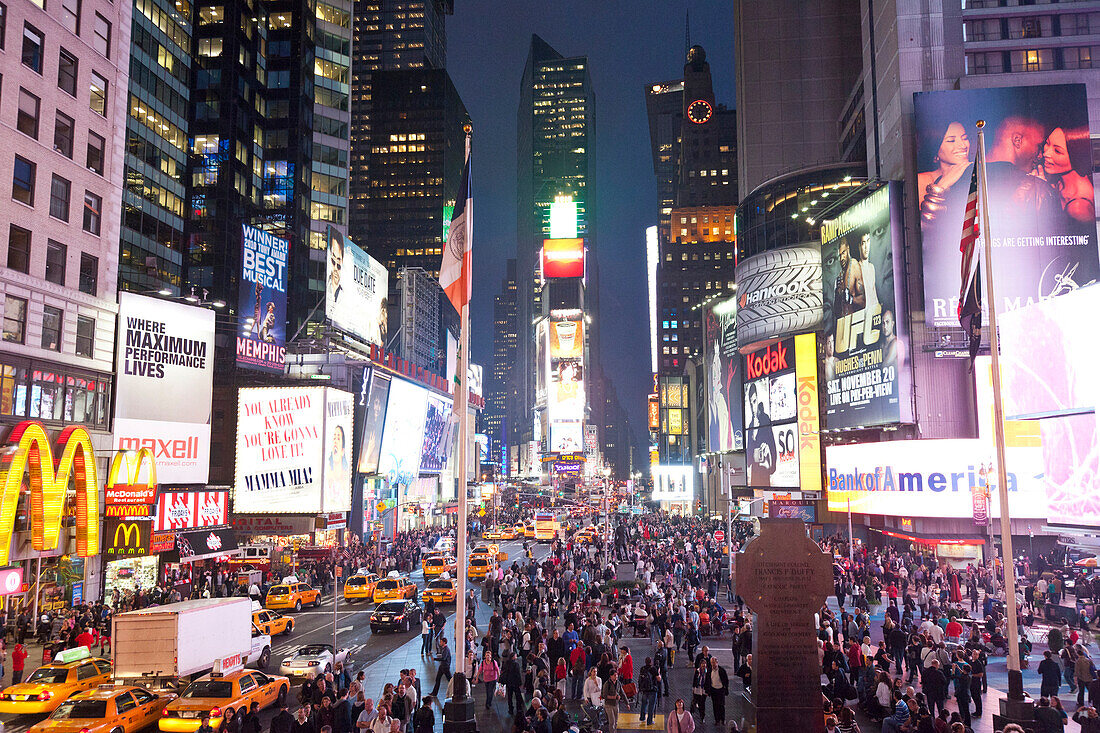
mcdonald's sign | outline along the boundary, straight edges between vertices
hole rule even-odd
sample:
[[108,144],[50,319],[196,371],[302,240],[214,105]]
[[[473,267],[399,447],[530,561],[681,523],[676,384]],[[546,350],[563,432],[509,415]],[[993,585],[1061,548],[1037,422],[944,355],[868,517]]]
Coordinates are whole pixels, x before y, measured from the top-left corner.
[[[156,504],[157,480],[155,456],[150,448],[142,448],[135,451],[120,451],[115,453],[112,459],[105,489],[105,505]],[[141,476],[141,469],[147,465],[146,479],[144,483],[139,483]],[[119,483],[120,475],[124,470],[125,474],[121,477],[126,483]]]
[[68,426],[61,431],[56,443],[57,459],[44,425],[37,421],[23,421],[12,430],[7,441],[9,446],[0,455],[0,566],[8,565],[17,511],[25,475],[29,475],[29,516],[33,551],[42,552],[56,549],[59,542],[69,483],[73,482],[75,489],[76,551],[80,557],[91,557],[99,552],[99,519],[98,482],[93,445],[88,431],[82,426]]
[[104,521],[103,537],[104,541],[104,553],[109,560],[129,557],[149,555],[152,526],[151,520],[139,520],[116,517],[107,517]]

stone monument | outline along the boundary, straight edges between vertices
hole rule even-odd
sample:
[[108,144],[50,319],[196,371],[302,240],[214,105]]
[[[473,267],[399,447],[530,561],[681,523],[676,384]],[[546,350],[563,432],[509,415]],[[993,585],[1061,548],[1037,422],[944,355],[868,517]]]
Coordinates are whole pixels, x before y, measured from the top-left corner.
[[794,731],[818,733],[825,730],[822,711],[821,676],[814,616],[832,590],[832,559],[807,536],[804,522],[797,519],[762,519],[760,534],[747,543],[735,559],[737,592],[753,612],[753,662],[751,691],[747,696],[746,717],[751,732],[770,733],[777,731]]

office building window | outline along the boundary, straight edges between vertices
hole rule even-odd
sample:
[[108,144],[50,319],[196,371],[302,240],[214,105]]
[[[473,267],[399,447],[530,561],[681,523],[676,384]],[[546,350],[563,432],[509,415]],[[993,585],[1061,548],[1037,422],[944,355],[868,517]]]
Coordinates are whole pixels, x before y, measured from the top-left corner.
[[97,113],[105,117],[107,113],[108,89],[108,83],[102,76],[93,71],[91,75],[90,92],[90,108]]
[[96,324],[95,319],[87,316],[77,316],[76,345],[76,354],[85,357],[90,358],[94,357],[94,348]]
[[70,95],[76,98],[77,89],[78,59],[63,48],[59,52],[58,82],[58,87]]
[[44,308],[42,325],[41,348],[54,351],[60,351],[61,345],[61,336],[63,316],[63,312],[61,309],[47,305]]
[[13,175],[12,198],[33,207],[34,203],[35,178],[36,174],[36,164],[19,156],[15,156]]
[[79,281],[78,285],[80,292],[94,296],[98,295],[98,272],[99,262],[98,258],[87,253],[81,253]]
[[25,89],[20,88],[19,93],[17,120],[17,130],[37,140],[39,121],[40,99]]
[[6,25],[7,15],[6,10],[6,6],[4,3],[0,3],[0,50],[5,49]]
[[83,229],[92,234],[99,236],[100,232],[102,201],[101,197],[86,190],[83,220]]
[[50,215],[63,221],[69,221],[70,199],[71,182],[66,179],[58,175],[54,174],[52,178],[50,206]]
[[53,240],[48,240],[47,244],[45,277],[47,281],[55,284],[64,286],[67,262],[67,246]]
[[27,311],[27,300],[9,295],[5,297],[3,331],[2,337],[4,341],[22,344],[25,340],[26,319]]
[[72,32],[79,35],[80,15],[81,0],[61,0],[61,20],[63,25]]
[[9,236],[7,262],[8,268],[25,274],[29,273],[29,265],[31,245],[31,232],[13,224],[9,227]]
[[42,72],[44,45],[44,37],[42,33],[29,24],[24,24],[24,30],[22,48],[22,63],[30,68],[37,73],[41,74]]
[[55,118],[54,150],[72,159],[73,151],[75,124],[74,119],[58,111]]
[[99,13],[96,12],[93,30],[93,39],[92,44],[95,49],[106,57],[110,59],[111,23]]
[[89,132],[86,167],[99,175],[103,175],[104,169],[105,143],[105,139],[96,133]]

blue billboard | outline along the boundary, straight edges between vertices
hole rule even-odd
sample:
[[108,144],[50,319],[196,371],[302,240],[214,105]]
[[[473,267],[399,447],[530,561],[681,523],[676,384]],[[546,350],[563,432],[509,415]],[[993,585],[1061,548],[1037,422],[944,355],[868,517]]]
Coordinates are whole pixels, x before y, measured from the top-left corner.
[[287,318],[288,241],[245,224],[242,228],[242,271],[240,281],[238,308],[239,323],[236,347],[236,361],[239,366],[266,372],[283,373],[285,363]]

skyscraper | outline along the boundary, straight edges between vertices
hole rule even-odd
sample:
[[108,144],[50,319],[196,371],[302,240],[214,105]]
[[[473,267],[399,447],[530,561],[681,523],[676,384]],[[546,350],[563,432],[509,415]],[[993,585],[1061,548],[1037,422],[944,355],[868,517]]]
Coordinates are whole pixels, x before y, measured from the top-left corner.
[[126,2],[86,0],[81,4],[61,3],[47,11],[43,3],[19,2],[2,7],[0,65],[3,69],[5,120],[0,129],[0,168],[5,190],[0,226],[5,238],[0,284],[3,307],[2,339],[0,343],[0,424],[39,419],[51,429],[78,422],[89,427],[97,450],[110,450],[111,381],[113,377],[116,295],[127,108],[137,113],[127,102],[132,6]]
[[[811,4],[794,0],[771,0],[767,2],[735,0],[736,73],[739,141],[739,196],[743,200],[754,188],[777,175],[800,167],[841,161],[838,132],[853,115],[861,118],[863,90],[856,85],[862,66],[859,20],[860,0],[820,0]],[[862,160],[861,149],[850,150],[845,160]]]
[[657,267],[655,291],[658,391],[661,402],[662,426],[656,437],[661,463],[688,464],[697,451],[701,436],[692,417],[686,370],[702,352],[702,314],[698,307],[704,301],[732,290],[736,250],[733,220],[737,201],[737,175],[736,112],[715,101],[710,66],[701,46],[690,47],[681,80],[650,85],[646,90],[654,163],[661,203],[659,214]]
[[518,412],[515,408],[518,392],[515,384],[518,328],[516,270],[516,259],[507,259],[505,276],[502,280],[500,293],[495,296],[493,310],[493,353],[486,397],[486,408],[483,413],[484,431],[490,439],[491,458],[495,460],[500,458],[502,446],[509,446],[508,433]]
[[[183,283],[186,206],[186,172],[188,152],[190,86],[191,82],[193,6],[185,0],[141,0],[133,4],[131,70],[128,89],[125,170],[118,277],[119,288],[130,290],[167,290],[178,292]],[[208,43],[197,51],[207,56],[214,51]]]
[[[522,407],[515,435],[523,442],[540,439],[548,451],[555,445],[546,413],[546,363],[539,364],[536,321],[552,318],[555,311],[583,314],[584,358],[598,360],[598,283],[596,221],[592,191],[591,147],[593,143],[594,95],[586,56],[564,57],[539,36],[533,35],[521,82],[517,150],[518,154],[517,309],[520,324],[517,384]],[[582,251],[581,272],[571,271],[570,277],[548,280],[539,259],[545,239],[573,238]],[[551,211],[561,212],[563,229],[557,232]],[[536,408],[540,408],[538,434],[535,426]],[[569,438],[569,445],[577,442],[578,432]]]
[[454,13],[454,0],[354,0],[352,87],[352,102],[353,112],[351,132],[352,143],[350,176],[351,204],[349,233],[352,239],[367,246],[367,214],[371,183],[372,122],[375,114],[373,80],[375,72],[408,69],[445,69],[446,53],[445,16]]

